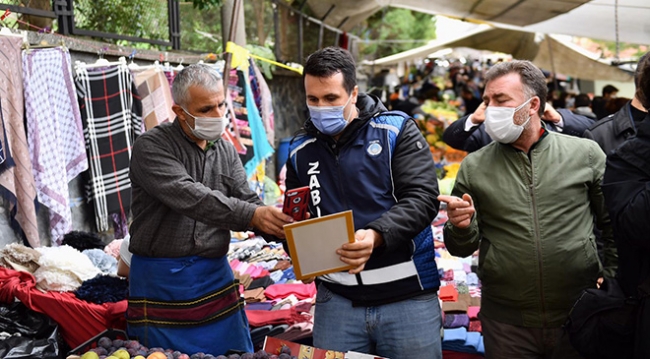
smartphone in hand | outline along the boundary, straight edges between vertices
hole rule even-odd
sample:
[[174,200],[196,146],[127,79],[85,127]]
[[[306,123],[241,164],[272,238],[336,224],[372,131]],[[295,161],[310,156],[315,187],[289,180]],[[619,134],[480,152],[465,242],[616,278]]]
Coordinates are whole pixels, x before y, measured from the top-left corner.
[[284,213],[290,216],[296,221],[304,220],[306,217],[308,209],[309,191],[309,187],[306,186],[288,190],[285,194],[283,209]]

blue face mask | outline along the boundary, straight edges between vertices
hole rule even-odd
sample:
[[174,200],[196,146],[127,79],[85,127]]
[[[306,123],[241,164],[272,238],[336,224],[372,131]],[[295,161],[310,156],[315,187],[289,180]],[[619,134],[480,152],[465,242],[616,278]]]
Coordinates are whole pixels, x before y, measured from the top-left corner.
[[351,109],[347,120],[344,115],[344,109],[350,102],[352,97],[351,95],[345,105],[339,106],[311,106],[307,105],[310,113],[311,119],[316,128],[323,134],[331,136],[341,133],[346,126],[352,113]]

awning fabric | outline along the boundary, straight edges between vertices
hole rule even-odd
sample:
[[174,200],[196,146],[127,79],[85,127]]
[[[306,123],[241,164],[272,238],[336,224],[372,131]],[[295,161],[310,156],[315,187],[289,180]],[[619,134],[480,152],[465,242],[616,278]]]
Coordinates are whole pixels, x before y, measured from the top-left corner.
[[[502,24],[519,26],[530,32],[538,32],[550,34],[561,34],[613,41],[617,39],[622,42],[650,45],[650,0],[618,0],[618,8],[614,7],[617,0],[574,0],[570,1],[554,0],[383,0],[306,0],[316,17],[321,18],[329,12],[325,20],[327,24],[349,31],[368,17],[386,6],[405,8],[421,12],[448,16],[454,18],[496,24]],[[618,11],[618,30],[616,24],[616,15]]]
[[541,68],[581,79],[590,80],[632,81],[632,76],[626,72],[590,57],[575,46],[564,42],[554,36],[546,36],[530,32],[511,29],[497,28],[485,25],[481,25],[465,34],[456,36],[444,41],[440,40],[433,41],[426,45],[366,63],[377,65],[391,65],[425,58],[436,51],[445,48],[469,47],[473,49],[507,53],[518,59],[526,59],[531,61]]

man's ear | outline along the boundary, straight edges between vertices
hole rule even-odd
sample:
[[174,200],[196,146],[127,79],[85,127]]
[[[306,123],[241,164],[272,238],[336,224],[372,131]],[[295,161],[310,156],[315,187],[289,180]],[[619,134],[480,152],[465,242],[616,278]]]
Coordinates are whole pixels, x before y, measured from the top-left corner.
[[530,104],[531,106],[530,107],[529,116],[531,116],[536,113],[539,113],[539,110],[541,105],[541,101],[539,97],[538,96],[534,96],[531,100]]
[[174,104],[172,107],[172,111],[181,119],[185,121],[185,113],[181,106]]
[[352,104],[356,104],[357,103],[359,90],[358,86],[355,85],[351,94],[352,98],[353,97],[351,101]]

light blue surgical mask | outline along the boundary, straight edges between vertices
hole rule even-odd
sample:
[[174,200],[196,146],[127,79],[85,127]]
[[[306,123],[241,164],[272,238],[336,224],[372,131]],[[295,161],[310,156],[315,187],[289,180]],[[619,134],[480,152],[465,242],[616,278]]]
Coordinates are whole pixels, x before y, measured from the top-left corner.
[[346,126],[352,114],[352,110],[349,111],[348,119],[345,118],[344,113],[345,108],[350,102],[352,97],[351,95],[345,105],[339,106],[307,106],[309,110],[312,122],[321,133],[331,136],[341,133]]

